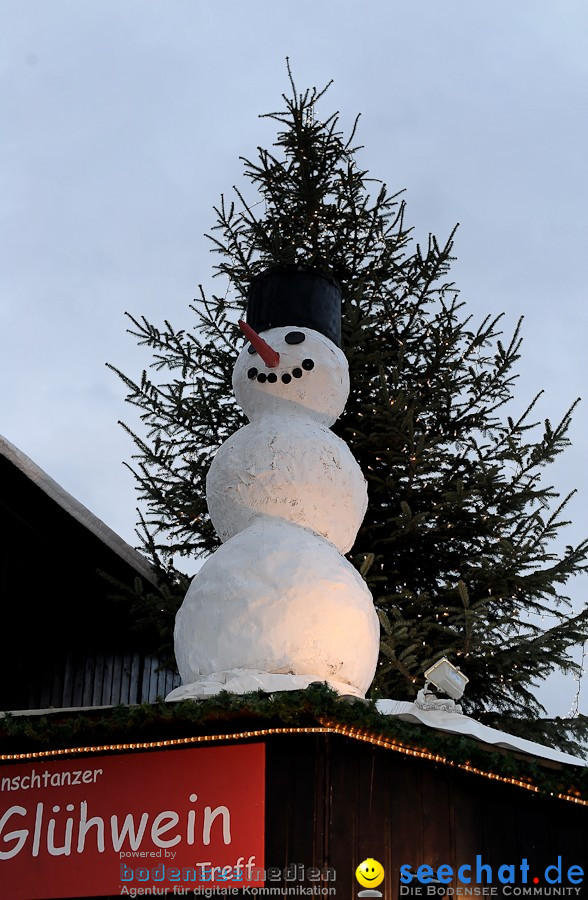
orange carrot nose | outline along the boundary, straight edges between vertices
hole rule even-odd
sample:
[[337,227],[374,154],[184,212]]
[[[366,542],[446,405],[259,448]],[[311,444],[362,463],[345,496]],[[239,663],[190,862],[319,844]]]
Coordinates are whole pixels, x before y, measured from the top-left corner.
[[279,353],[276,351],[261,337],[257,333],[254,329],[242,320],[239,320],[239,326],[244,334],[269,368],[274,368],[279,365],[280,357]]

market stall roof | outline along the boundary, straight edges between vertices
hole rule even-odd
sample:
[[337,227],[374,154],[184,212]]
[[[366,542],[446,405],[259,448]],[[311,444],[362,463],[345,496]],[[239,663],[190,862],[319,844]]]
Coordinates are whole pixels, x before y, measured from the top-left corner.
[[29,480],[40,488],[44,493],[92,534],[117,554],[120,558],[153,584],[157,583],[155,574],[147,559],[131,546],[63,488],[26,455],[0,434],[0,456],[15,467]]
[[[491,730],[473,722],[480,730],[478,734],[469,734],[458,729],[439,728],[439,722],[407,721],[396,715],[382,714],[375,703],[340,697],[324,685],[315,684],[303,691],[289,691],[272,694],[253,693],[237,696],[226,693],[206,699],[98,708],[24,711],[0,718],[0,760],[34,759],[62,753],[99,752],[107,745],[110,751],[122,752],[131,747],[136,750],[186,746],[194,744],[271,738],[285,741],[306,736],[347,738],[356,744],[389,751],[394,755],[467,776],[484,777],[498,783],[584,807],[588,806],[588,768],[584,760],[531,742],[521,741],[506,733],[494,732],[500,739],[490,744]],[[456,720],[468,718],[456,715]]]
[[467,736],[485,744],[494,746],[565,764],[570,764],[584,767],[588,765],[586,760],[487,726],[468,716],[459,713],[440,710],[423,710],[412,702],[383,699],[376,702],[376,708],[381,714],[393,716],[407,722],[420,723],[438,730]]
[[138,580],[148,589],[157,584],[156,573],[145,558],[77,500],[13,444],[0,435],[0,626],[6,638],[0,658],[0,709],[14,709],[77,705],[85,697],[101,697],[105,690],[111,703],[115,699],[108,680],[124,666],[127,654],[152,654],[160,638],[153,627],[147,628],[133,610],[132,599]]
[[[436,710],[422,710],[412,702],[388,700],[379,700],[374,703],[363,700],[360,709],[389,717],[392,729],[394,719],[427,727],[432,730],[467,737],[491,752],[495,747],[540,761],[547,760],[560,765],[569,765],[588,768],[588,762],[584,759],[532,741],[486,726],[472,718],[459,713]],[[9,716],[26,717],[52,716],[61,717],[77,713],[85,713],[103,711],[107,716],[114,706],[84,707],[59,709],[11,710]],[[255,694],[242,695],[240,700],[234,695],[231,708],[233,715],[241,702],[245,710],[251,702],[261,704],[275,702],[277,697],[287,706],[290,699],[288,691],[275,694],[266,694],[259,692],[256,700],[251,701]],[[198,705],[203,710],[207,709],[207,700],[190,701]],[[214,710],[216,698],[210,698],[208,703]],[[0,722],[4,714],[0,711]],[[377,731],[372,722],[371,727]],[[178,700],[170,705],[175,706]],[[328,691],[326,684],[323,688]],[[129,716],[133,715],[130,709]]]

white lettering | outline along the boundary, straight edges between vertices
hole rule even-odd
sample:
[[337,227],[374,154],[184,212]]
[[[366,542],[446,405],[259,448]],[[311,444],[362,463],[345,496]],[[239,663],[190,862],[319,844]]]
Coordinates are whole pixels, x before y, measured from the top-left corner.
[[15,846],[10,851],[0,851],[0,859],[5,860],[9,859],[19,853],[27,839],[29,833],[28,829],[24,829],[10,832],[2,836],[3,829],[8,820],[12,815],[17,814],[23,816],[27,814],[27,810],[20,806],[13,806],[6,811],[0,820],[0,833],[3,841],[17,840]]
[[113,847],[116,851],[120,851],[123,842],[128,834],[130,846],[133,850],[137,850],[141,842],[149,817],[147,812],[142,814],[138,830],[135,833],[135,824],[133,815],[130,812],[126,817],[120,830],[118,828],[118,817],[115,815],[111,816],[111,830]]
[[[47,848],[50,855],[55,856],[64,855],[69,856],[71,852],[71,846],[73,826],[73,818],[68,817],[66,821],[65,830],[65,841],[63,845],[59,847],[55,845],[55,829],[56,821],[53,817],[49,820],[47,834]],[[53,808],[54,813],[59,811],[59,807],[57,806]],[[69,807],[73,810],[73,805]]]
[[225,844],[231,844],[230,821],[230,814],[228,808],[224,805],[216,807],[213,811],[208,805],[205,809],[204,817],[203,834],[202,842],[206,845],[210,845],[210,833],[213,822],[218,815],[222,815],[223,819],[223,840]]
[[0,791],[30,790],[34,788],[51,786],[56,787],[94,783],[103,772],[101,768],[95,769],[64,771],[51,773],[48,769],[39,774],[34,768],[30,774],[20,775],[11,777],[7,776],[2,777],[0,784]]
[[97,816],[87,819],[87,801],[80,802],[80,820],[78,834],[77,853],[84,852],[86,835],[90,828],[96,826],[96,838],[97,848],[100,853],[103,853],[105,849],[104,838],[104,822],[102,817]]
[[43,816],[43,803],[38,803],[37,806],[33,839],[32,856],[38,856],[39,854],[41,831],[41,827]]
[[[73,853],[96,852],[104,854],[107,842],[121,857],[154,855],[175,858],[176,854],[171,848],[185,842],[190,845],[232,844],[230,809],[224,805],[205,807],[202,827],[196,830],[196,809],[185,809],[180,812],[170,809],[157,812],[120,812],[109,816],[91,815],[88,801],[82,800],[77,803],[45,807],[45,803],[39,802],[28,807],[15,805],[6,810],[0,810],[0,859],[11,859],[25,848],[33,859],[47,853],[52,857],[69,856]],[[14,830],[13,816],[27,817],[20,829]],[[147,853],[141,844],[149,839],[158,850]],[[193,803],[198,798],[193,794],[189,796]],[[250,857],[248,865],[252,866],[254,858]],[[245,861],[240,857],[241,867]]]
[[[167,840],[162,840],[159,835],[176,826],[179,821],[179,815],[174,811],[165,811],[158,814],[154,820],[151,829],[151,837],[154,844],[162,848],[169,847],[176,845],[181,839],[179,835]],[[167,824],[162,824],[167,820]]]
[[[196,815],[194,810],[189,810],[188,815],[187,839],[187,843],[191,845],[194,844],[195,839],[194,835],[195,821],[195,815]],[[192,793],[189,798],[191,802],[196,802],[198,798],[196,794]]]

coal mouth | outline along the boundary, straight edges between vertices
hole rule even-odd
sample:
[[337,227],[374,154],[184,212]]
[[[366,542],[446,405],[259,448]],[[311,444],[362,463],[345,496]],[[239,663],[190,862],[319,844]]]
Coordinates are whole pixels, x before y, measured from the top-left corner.
[[[305,359],[300,366],[293,367],[290,372],[283,372],[280,376],[282,383],[287,384],[291,382],[293,378],[298,379],[302,377],[305,371],[310,371],[314,368],[315,362],[311,359]],[[249,380],[256,380],[260,383],[276,383],[278,380],[278,374],[272,371],[268,373],[263,371],[260,372],[257,367],[250,367],[247,373]]]

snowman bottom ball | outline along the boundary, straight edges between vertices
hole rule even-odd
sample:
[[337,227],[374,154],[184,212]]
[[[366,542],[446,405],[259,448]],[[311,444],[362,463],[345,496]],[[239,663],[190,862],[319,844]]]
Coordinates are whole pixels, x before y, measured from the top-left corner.
[[359,573],[328,541],[301,527],[290,523],[259,521],[231,538],[210,557],[194,578],[176,618],[175,649],[179,672],[185,685],[212,673],[241,669],[272,673],[314,676],[316,680],[333,681],[350,685],[363,696],[373,680],[379,652],[379,624],[371,595]]

